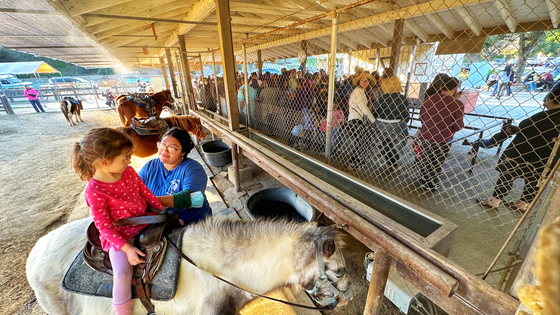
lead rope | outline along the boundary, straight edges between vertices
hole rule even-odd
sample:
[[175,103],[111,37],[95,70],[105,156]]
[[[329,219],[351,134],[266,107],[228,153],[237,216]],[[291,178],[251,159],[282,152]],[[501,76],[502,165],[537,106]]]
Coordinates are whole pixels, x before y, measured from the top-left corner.
[[184,259],[198,269],[212,276],[217,279],[222,281],[234,287],[252,295],[260,297],[277,302],[292,306],[306,309],[322,311],[325,310],[331,310],[336,307],[337,303],[331,304],[331,305],[319,308],[299,304],[270,297],[256,293],[251,292],[236,285],[218,276],[201,269],[196,265],[196,263],[183,253],[168,239],[168,242],[171,248]]

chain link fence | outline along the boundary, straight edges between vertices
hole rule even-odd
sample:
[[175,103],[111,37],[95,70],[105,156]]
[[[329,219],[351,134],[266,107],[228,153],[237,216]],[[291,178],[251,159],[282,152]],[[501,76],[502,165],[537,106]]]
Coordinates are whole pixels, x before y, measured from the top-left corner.
[[[338,13],[334,27],[333,17],[323,13],[334,9],[334,4],[324,2],[306,9],[309,19],[247,41],[247,72],[242,71],[243,55],[238,55],[237,98],[241,123],[331,167],[449,220],[458,225],[449,258],[474,274],[484,274],[538,191],[547,187],[538,181],[546,176],[556,160],[555,140],[560,129],[560,99],[544,102],[545,97],[560,78],[558,51],[560,32],[533,24],[522,23],[524,16],[533,18],[547,8],[543,3],[510,2],[504,7],[499,2],[461,3],[442,1],[436,8],[432,1],[404,7],[386,2],[357,3]],[[545,209],[542,202],[536,204],[492,269],[500,270],[522,259],[522,248],[530,243],[529,234],[539,223]],[[218,71],[217,90],[213,70],[196,86],[199,104],[206,109],[226,116],[223,80]],[[502,272],[495,272],[485,280],[502,289],[507,281]],[[331,55],[331,40],[336,40],[336,55]],[[211,54],[203,55],[204,64],[211,63]],[[380,14],[390,8],[396,14]]]

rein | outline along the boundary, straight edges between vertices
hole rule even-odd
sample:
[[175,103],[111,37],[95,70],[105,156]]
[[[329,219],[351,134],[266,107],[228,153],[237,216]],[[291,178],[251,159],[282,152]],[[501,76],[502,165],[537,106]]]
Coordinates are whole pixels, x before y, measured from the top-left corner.
[[[322,311],[331,310],[337,306],[338,302],[335,297],[332,298],[336,300],[334,302],[322,307],[314,307],[290,302],[270,297],[256,293],[251,292],[236,285],[218,276],[201,269],[196,265],[196,263],[178,249],[172,242],[168,240],[168,245],[178,254],[184,259],[198,269],[212,276],[217,279],[243,291],[252,295],[270,300],[292,306],[306,309]],[[325,266],[319,253],[319,245],[317,248],[317,254],[319,267],[320,277],[316,280],[315,286],[313,290],[305,290],[308,292],[315,292],[320,284],[326,281],[334,288],[333,292],[339,292],[332,284],[327,278],[324,270]]]

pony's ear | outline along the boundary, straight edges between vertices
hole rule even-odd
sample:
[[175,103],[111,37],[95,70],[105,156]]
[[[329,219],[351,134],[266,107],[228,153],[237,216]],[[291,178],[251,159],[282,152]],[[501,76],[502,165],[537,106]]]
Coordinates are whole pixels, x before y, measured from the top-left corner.
[[332,255],[334,254],[336,247],[334,239],[325,239],[327,240],[323,240],[321,244],[321,251],[323,258],[328,258]]

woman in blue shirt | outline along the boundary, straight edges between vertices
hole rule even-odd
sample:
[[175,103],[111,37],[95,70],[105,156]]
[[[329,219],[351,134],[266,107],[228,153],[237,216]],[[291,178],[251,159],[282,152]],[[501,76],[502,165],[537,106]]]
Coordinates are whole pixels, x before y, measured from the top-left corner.
[[196,161],[187,157],[194,146],[189,133],[178,128],[173,128],[164,134],[158,145],[158,158],[150,161],[144,165],[138,174],[147,186],[164,206],[173,207],[172,212],[177,212],[180,218],[185,224],[197,222],[212,215],[211,209],[204,193],[207,183],[207,176],[202,166]]

